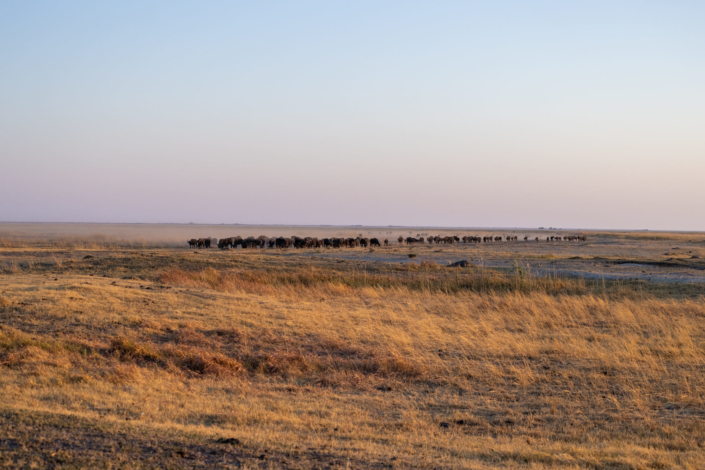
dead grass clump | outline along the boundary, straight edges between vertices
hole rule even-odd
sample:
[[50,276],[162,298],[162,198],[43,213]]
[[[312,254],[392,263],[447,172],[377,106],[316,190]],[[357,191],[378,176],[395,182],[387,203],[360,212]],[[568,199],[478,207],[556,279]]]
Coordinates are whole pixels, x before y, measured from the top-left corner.
[[23,353],[19,352],[0,354],[0,365],[10,368],[19,368],[23,363],[26,357]]
[[286,351],[260,356],[252,356],[248,357],[247,364],[252,372],[264,374],[280,375],[285,377],[296,376],[300,376],[313,368],[320,369],[322,364],[314,357],[307,357],[300,353]]
[[243,366],[252,374],[278,376],[285,378],[295,378],[314,384],[341,387],[351,386],[355,388],[373,383],[378,379],[393,379],[405,381],[412,381],[421,379],[425,376],[423,368],[406,359],[391,355],[382,355],[371,353],[367,353],[357,357],[335,357],[306,353],[283,351],[269,354],[255,355],[248,355],[243,360]]
[[0,308],[9,306],[12,302],[8,299],[6,297],[0,296]]
[[110,368],[106,368],[101,372],[100,377],[110,383],[115,384],[124,384],[136,382],[138,381],[141,375],[140,367],[133,363],[123,363],[119,362],[114,364]]
[[211,344],[211,348],[222,347],[229,357],[237,357],[242,364],[243,370],[253,376],[278,376],[282,378],[293,378],[312,384],[334,383],[341,386],[368,387],[363,382],[374,382],[380,378],[392,378],[409,382],[421,380],[429,374],[414,358],[404,358],[381,346],[371,347],[350,344],[342,340],[326,338],[323,334],[316,338],[309,335],[304,338],[286,335],[274,335],[263,332],[249,334],[234,342],[226,342],[219,345]]
[[224,340],[228,342],[232,342],[239,341],[243,337],[243,333],[237,328],[232,327],[230,328],[217,328],[212,330],[208,330],[204,331],[204,335],[212,336]]
[[182,371],[193,373],[202,376],[223,377],[235,375],[244,369],[240,361],[227,357],[221,353],[204,350],[199,348],[179,347],[170,344],[163,347],[161,351],[163,356],[169,364],[167,364],[167,368],[174,367]]
[[182,286],[186,286],[201,287],[200,283],[194,278],[193,274],[191,274],[179,269],[170,269],[161,273],[157,278],[158,282],[165,284],[169,284]]
[[179,344],[200,347],[204,347],[213,343],[213,340],[208,338],[203,332],[195,330],[191,328],[183,328],[181,329],[168,331],[164,337],[164,341],[170,342],[175,344]]
[[226,357],[220,354],[213,354],[202,353],[198,354],[187,354],[181,361],[182,368],[195,372],[201,375],[206,375],[218,377],[235,375],[243,369],[240,362]]
[[70,351],[65,348],[61,347],[61,343],[54,343],[44,340],[37,340],[22,332],[4,327],[0,331],[0,365],[10,368],[22,369],[28,372],[36,372],[37,367],[45,366],[67,368],[71,367]]
[[97,351],[95,347],[89,344],[87,344],[81,341],[76,341],[68,340],[61,343],[62,348],[71,353],[75,353],[85,357],[97,354]]
[[0,326],[0,365],[12,368],[18,368],[44,366],[67,368],[80,361],[80,357],[86,357],[95,353],[95,348],[82,342],[67,339],[56,341],[43,338],[37,338],[15,329]]
[[25,334],[16,329],[2,326],[0,329],[0,351],[12,351],[28,345],[32,343],[28,335]]
[[161,347],[136,342],[125,338],[119,337],[111,340],[110,346],[107,351],[108,355],[117,358],[120,362],[142,367],[153,365],[166,371],[179,374],[184,372],[201,376],[223,377],[232,376],[243,370],[242,364],[237,360],[228,357],[218,352],[186,345],[182,342],[180,346],[175,343],[168,343]]
[[35,373],[43,366],[47,366],[55,368],[68,369],[73,365],[67,353],[62,354],[54,351],[48,351],[42,348],[34,346],[29,346],[16,353],[10,354],[8,358],[10,362],[15,361],[14,364],[7,364],[11,367],[19,367],[23,366],[28,367],[27,372]]
[[232,280],[223,276],[218,270],[211,268],[207,268],[199,271],[186,271],[178,269],[170,269],[158,274],[157,281],[163,284],[168,284],[186,287],[195,287],[206,288],[220,291],[233,290],[234,286]]
[[123,362],[144,363],[154,363],[159,362],[163,359],[160,354],[153,350],[150,346],[142,344],[138,344],[128,339],[119,337],[111,340],[108,353],[112,355]]
[[395,267],[396,272],[397,271],[404,272],[414,272],[418,271],[420,267],[418,263],[414,261],[411,261],[407,263],[401,263]]
[[17,274],[22,272],[21,266],[16,262],[12,261],[2,267],[2,272],[8,274]]
[[416,379],[422,377],[422,368],[414,364],[410,360],[395,356],[378,358],[371,358],[360,362],[358,367],[360,371],[367,375],[373,375],[385,378]]
[[442,267],[439,266],[436,261],[430,260],[432,261],[423,261],[421,262],[419,267],[423,269],[430,270],[438,270]]

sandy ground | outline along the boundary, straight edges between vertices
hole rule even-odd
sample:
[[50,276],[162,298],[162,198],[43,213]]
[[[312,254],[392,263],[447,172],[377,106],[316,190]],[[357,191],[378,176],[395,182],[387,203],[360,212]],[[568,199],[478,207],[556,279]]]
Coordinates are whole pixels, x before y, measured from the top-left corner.
[[[482,244],[420,245],[381,249],[370,252],[351,250],[325,250],[321,253],[309,253],[305,255],[374,262],[405,263],[431,261],[444,265],[461,260],[466,260],[478,266],[511,270],[519,267],[536,276],[571,276],[589,279],[622,280],[642,280],[656,282],[670,282],[705,283],[705,249],[702,243],[679,242],[677,247],[671,240],[657,241],[642,241],[600,239],[586,242],[527,242],[523,241]],[[412,259],[409,254],[416,255]]]

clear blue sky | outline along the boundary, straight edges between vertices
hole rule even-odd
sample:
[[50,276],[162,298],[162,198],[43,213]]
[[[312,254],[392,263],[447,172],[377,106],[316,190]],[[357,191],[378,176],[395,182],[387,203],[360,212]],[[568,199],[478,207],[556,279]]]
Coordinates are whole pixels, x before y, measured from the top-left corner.
[[705,230],[705,1],[602,1],[280,2],[12,1],[0,2],[0,221],[160,222],[563,227]]

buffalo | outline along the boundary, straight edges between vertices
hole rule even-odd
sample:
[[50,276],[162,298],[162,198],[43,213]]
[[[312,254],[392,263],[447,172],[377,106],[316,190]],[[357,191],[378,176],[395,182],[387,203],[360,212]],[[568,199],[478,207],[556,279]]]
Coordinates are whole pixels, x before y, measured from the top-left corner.
[[[186,240],[190,248],[209,248],[214,245],[222,249],[241,247],[246,248],[276,248],[280,249],[292,247],[297,248],[339,248],[372,247],[389,246],[389,239],[365,238],[361,235],[355,238],[329,238],[303,237],[293,236],[289,238],[281,237],[270,238],[265,236],[243,238],[239,236],[219,239],[209,237]],[[468,243],[483,243],[507,241],[518,241],[519,237],[515,235],[497,236],[480,236],[466,235],[461,237],[455,236],[437,236],[430,235],[426,238],[419,236],[417,238],[400,236],[397,240],[400,245],[413,245],[419,243],[453,244],[457,242]],[[546,236],[546,242],[559,241],[573,242],[586,241],[586,237],[581,235],[577,236],[570,235],[562,236]],[[524,236],[525,242],[530,240],[529,236]],[[535,242],[539,242],[539,237],[534,237]]]
[[197,248],[210,248],[211,241],[210,238],[200,238],[196,240],[196,244]]

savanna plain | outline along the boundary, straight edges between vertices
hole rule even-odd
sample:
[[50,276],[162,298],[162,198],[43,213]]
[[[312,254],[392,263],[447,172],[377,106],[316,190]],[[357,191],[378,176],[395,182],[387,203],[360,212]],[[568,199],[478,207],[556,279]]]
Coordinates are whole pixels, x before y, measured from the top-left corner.
[[[0,224],[0,466],[10,468],[433,468],[705,469],[705,233],[492,230],[352,227],[147,226]],[[189,249],[187,238],[238,236],[359,236],[389,238],[391,246],[332,249]],[[516,235],[512,243],[396,244],[398,235]],[[551,236],[582,235],[585,241],[545,241]],[[450,267],[448,263],[467,259],[467,267]]]

